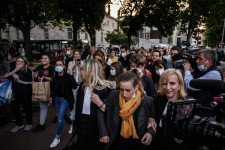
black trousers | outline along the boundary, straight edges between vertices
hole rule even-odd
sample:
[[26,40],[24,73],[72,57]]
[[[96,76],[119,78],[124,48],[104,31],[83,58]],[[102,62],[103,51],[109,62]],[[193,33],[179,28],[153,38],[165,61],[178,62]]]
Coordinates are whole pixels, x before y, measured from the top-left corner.
[[15,100],[13,101],[12,101],[11,105],[12,111],[15,117],[17,126],[19,126],[23,125],[22,114],[21,116],[20,108],[21,104],[23,106],[26,118],[26,124],[32,124],[32,94],[30,93],[27,93],[23,94],[14,94],[14,96]]

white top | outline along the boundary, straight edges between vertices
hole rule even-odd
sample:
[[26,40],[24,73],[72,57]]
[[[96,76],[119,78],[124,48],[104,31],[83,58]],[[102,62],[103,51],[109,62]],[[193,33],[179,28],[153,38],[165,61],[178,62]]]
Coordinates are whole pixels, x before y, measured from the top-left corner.
[[90,106],[91,102],[90,97],[91,99],[91,93],[89,87],[87,87],[86,90],[84,98],[83,107],[82,114],[90,115]]
[[[164,109],[163,114],[164,115],[166,115],[168,107],[168,102],[170,101],[168,101]],[[159,126],[162,127],[162,117],[160,120]]]

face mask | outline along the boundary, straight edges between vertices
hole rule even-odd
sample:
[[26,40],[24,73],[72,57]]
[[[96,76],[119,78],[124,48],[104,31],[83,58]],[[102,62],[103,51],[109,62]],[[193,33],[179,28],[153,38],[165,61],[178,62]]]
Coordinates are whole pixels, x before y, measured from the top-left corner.
[[201,66],[197,66],[198,70],[202,72],[206,71],[208,69],[203,65],[199,65]]
[[116,71],[114,70],[110,70],[110,74],[113,76],[116,76]]
[[136,94],[135,95],[136,91],[135,89],[134,94],[132,98],[132,99],[135,98]]
[[126,53],[122,53],[122,57],[126,57],[127,54]]
[[161,76],[164,71],[164,69],[158,69],[157,71],[156,69],[156,74],[160,76]]
[[63,67],[59,66],[57,66],[56,68],[55,66],[55,71],[57,71],[59,73],[63,71]]
[[137,69],[140,74],[142,73],[142,69]]
[[198,70],[202,72],[203,72],[208,69],[205,67],[203,66],[205,65],[199,65],[201,66],[197,66]]
[[67,51],[66,54],[69,55],[72,53],[69,51]]

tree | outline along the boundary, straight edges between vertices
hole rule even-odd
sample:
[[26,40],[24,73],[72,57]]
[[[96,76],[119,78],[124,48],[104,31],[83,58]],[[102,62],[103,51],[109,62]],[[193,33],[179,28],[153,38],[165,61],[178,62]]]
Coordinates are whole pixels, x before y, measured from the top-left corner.
[[145,0],[144,6],[143,9],[145,17],[145,25],[152,27],[156,27],[159,31],[161,35],[167,37],[167,36],[172,34],[176,25],[177,25],[179,20],[180,4],[180,0]]
[[207,15],[208,3],[209,5],[208,1],[204,0],[186,0],[183,2],[187,2],[183,6],[181,10],[180,17],[180,30],[184,33],[186,33],[187,37],[187,41],[189,41],[191,36],[193,32],[199,32],[199,26],[201,26],[204,21],[206,13]]
[[218,46],[219,42],[221,42],[222,35],[223,29],[223,23],[224,25],[223,19],[225,19],[225,1],[221,0],[210,0],[208,3],[209,6],[207,10],[207,14],[205,15],[206,19],[205,20],[205,24],[206,28],[204,41],[205,45],[207,45],[211,47],[215,47]]
[[46,24],[49,19],[51,11],[49,8],[51,8],[51,1],[47,0],[19,0],[21,1],[13,0],[1,0],[0,9],[2,15],[1,18],[3,20],[8,24],[22,31],[24,40],[24,47],[26,55],[26,57],[30,60],[32,57],[31,47],[30,36],[30,30],[37,25],[42,26],[42,27]]
[[130,47],[131,43],[131,37],[133,36],[137,36],[139,31],[142,29],[144,21],[144,15],[141,10],[142,10],[144,1],[142,0],[120,0],[121,6],[122,6],[120,10],[122,17],[121,22],[120,20],[119,25],[122,30],[127,36],[128,39],[127,42],[128,47]]
[[[109,32],[107,34],[105,40],[109,43],[113,45],[121,45],[126,44],[128,40],[127,36],[118,29],[113,30],[115,31]],[[134,42],[132,41],[131,41],[132,43]]]
[[105,12],[105,5],[110,1],[108,0],[82,0],[81,2],[82,8],[82,12],[83,12],[81,17],[84,17],[83,22],[86,29],[89,34],[91,41],[91,46],[95,46],[96,44],[96,30],[100,30],[102,26],[102,23],[106,13]]
[[77,46],[78,41],[77,40],[77,34],[79,30],[83,25],[83,21],[82,8],[81,1],[83,0],[66,0],[68,1],[57,0],[55,9],[56,8],[55,12],[57,13],[54,18],[53,22],[54,26],[64,25],[64,24],[68,25],[72,25],[73,29],[73,47],[76,48]]

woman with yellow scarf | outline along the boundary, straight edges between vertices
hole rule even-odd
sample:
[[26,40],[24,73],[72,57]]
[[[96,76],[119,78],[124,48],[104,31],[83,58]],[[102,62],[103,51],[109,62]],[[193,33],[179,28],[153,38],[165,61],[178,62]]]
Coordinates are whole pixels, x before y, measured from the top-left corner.
[[106,150],[110,149],[111,150],[117,149],[115,150],[143,150],[147,149],[147,146],[150,145],[155,133],[151,127],[148,128],[148,120],[149,116],[154,118],[154,102],[151,97],[145,96],[142,84],[138,72],[135,68],[132,72],[127,72],[122,74],[120,80],[120,90],[112,91],[107,99],[103,100],[103,102],[99,99],[97,95],[92,95],[92,101],[98,105],[101,103],[104,105],[104,109],[99,109],[98,114],[98,122],[100,142],[104,143],[104,149]]

